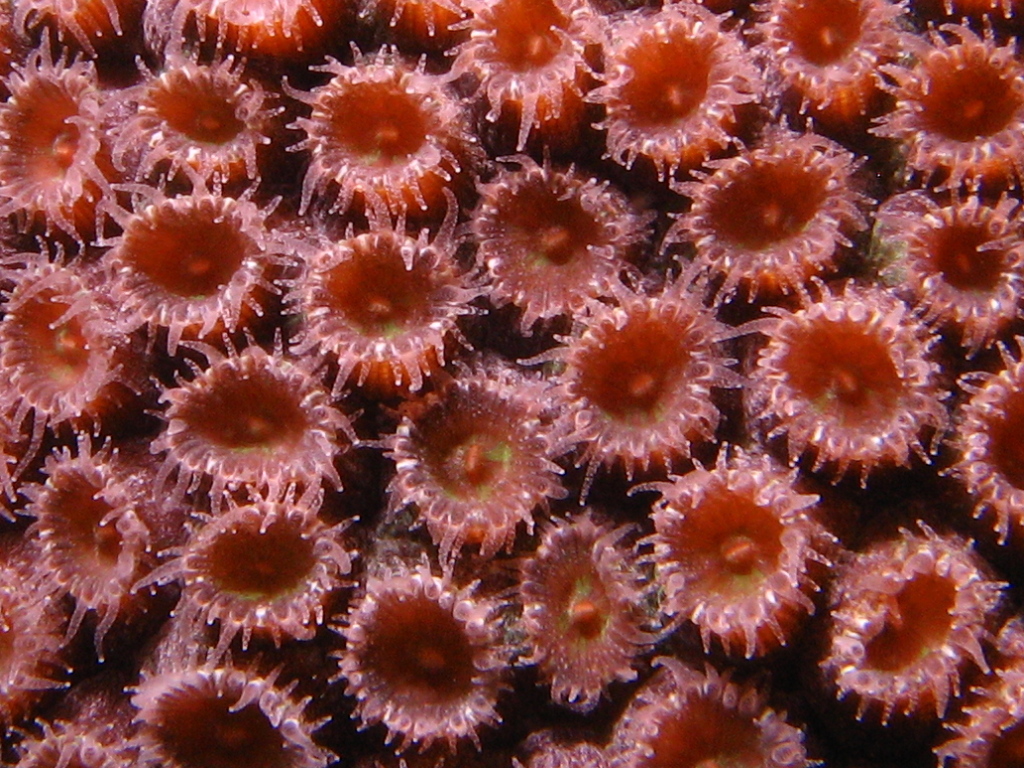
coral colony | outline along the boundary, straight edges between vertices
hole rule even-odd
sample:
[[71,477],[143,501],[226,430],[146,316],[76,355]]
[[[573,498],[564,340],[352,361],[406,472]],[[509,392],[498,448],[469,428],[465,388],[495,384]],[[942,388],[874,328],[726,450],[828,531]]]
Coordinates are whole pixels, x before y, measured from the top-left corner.
[[1024,149],[1024,3],[1020,0],[0,0],[0,764],[37,768],[848,768],[999,768],[1024,765]]

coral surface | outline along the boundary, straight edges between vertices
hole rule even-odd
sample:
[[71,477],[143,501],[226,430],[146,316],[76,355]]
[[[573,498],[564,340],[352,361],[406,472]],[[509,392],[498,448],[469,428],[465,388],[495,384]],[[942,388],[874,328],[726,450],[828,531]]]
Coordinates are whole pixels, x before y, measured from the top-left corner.
[[30,768],[791,768],[947,768],[1020,763],[1024,730],[1024,437],[1024,77],[1022,0],[0,0],[0,764]]

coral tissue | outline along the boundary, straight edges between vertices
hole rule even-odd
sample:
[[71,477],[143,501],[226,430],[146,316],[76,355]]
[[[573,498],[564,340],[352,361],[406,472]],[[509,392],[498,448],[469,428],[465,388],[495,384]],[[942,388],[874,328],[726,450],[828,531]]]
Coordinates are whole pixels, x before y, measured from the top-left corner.
[[1024,751],[1024,442],[1024,77],[1022,0],[0,0],[0,763],[23,768],[626,768],[948,768],[1019,765]]

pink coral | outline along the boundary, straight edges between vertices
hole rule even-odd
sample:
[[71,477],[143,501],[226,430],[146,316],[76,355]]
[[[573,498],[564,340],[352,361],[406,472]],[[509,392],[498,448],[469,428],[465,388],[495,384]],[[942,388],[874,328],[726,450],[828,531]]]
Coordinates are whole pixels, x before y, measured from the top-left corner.
[[763,39],[758,49],[772,68],[774,90],[784,99],[793,99],[798,113],[808,115],[831,129],[863,129],[866,117],[876,115],[881,105],[879,67],[898,58],[901,48],[900,22],[907,9],[905,3],[888,0],[767,0],[758,5],[762,18],[754,32]]
[[26,226],[34,227],[48,234],[60,232],[83,244],[96,233],[96,204],[112,195],[108,179],[109,163],[100,137],[101,99],[95,67],[92,63],[67,59],[67,54],[54,60],[47,37],[44,44],[13,70],[5,82],[10,95],[0,103],[0,217],[15,216]]
[[550,682],[553,701],[584,713],[596,707],[609,683],[636,679],[635,659],[656,637],[644,629],[645,618],[642,607],[646,595],[642,576],[630,551],[621,542],[629,532],[628,526],[613,528],[588,512],[569,520],[554,520],[544,529],[537,551],[522,562],[519,593],[523,608],[523,621],[532,651],[523,662],[539,665],[543,679]]
[[174,476],[173,498],[197,491],[206,479],[211,508],[216,512],[222,504],[224,493],[249,488],[273,498],[283,494],[290,484],[301,486],[303,503],[307,504],[317,495],[324,480],[336,487],[342,484],[333,460],[355,437],[347,418],[331,404],[329,395],[301,361],[285,356],[281,349],[270,353],[255,345],[226,355],[209,347],[200,347],[209,361],[206,370],[195,367],[193,378],[163,392],[165,430],[151,442],[151,452],[165,456],[155,483],[162,490]]
[[602,19],[586,0],[463,0],[470,17],[458,26],[469,31],[469,38],[455,49],[456,56],[449,77],[454,79],[466,74],[472,75],[489,106],[485,119],[495,124],[503,119],[511,124],[515,151],[523,151],[531,137],[539,137],[542,143],[565,147],[576,141],[584,113],[582,99],[590,84],[592,73],[586,54],[588,48],[599,44],[603,37]]
[[651,515],[656,532],[644,542],[652,547],[650,558],[655,564],[658,583],[664,594],[663,610],[670,618],[691,620],[699,629],[706,650],[711,650],[712,638],[720,642],[727,652],[741,646],[747,659],[788,643],[801,620],[816,611],[810,597],[819,589],[815,572],[831,565],[827,552],[835,543],[810,514],[819,497],[796,491],[796,473],[780,471],[768,457],[748,454],[738,448],[721,447],[713,470],[699,466],[691,473],[647,486],[663,494]]
[[402,751],[416,743],[422,751],[439,741],[454,751],[459,741],[470,739],[479,749],[478,727],[497,724],[502,720],[496,709],[498,693],[506,686],[504,679],[508,666],[508,650],[500,640],[495,603],[475,596],[472,587],[457,589],[446,579],[431,575],[426,567],[402,567],[367,576],[364,595],[352,605],[341,631],[347,642],[340,659],[340,673],[347,683],[346,692],[357,699],[355,716],[366,726],[382,722],[387,728],[389,742],[400,736]]
[[219,339],[222,334],[232,333],[263,313],[261,301],[276,290],[267,277],[272,267],[285,261],[284,253],[294,247],[294,242],[279,236],[263,224],[269,214],[245,197],[236,198],[208,192],[199,185],[191,194],[169,197],[155,189],[134,197],[131,212],[120,209],[109,209],[123,230],[120,235],[103,241],[110,247],[101,259],[108,278],[105,288],[119,308],[120,320],[128,331],[145,326],[153,344],[161,332],[168,353],[174,355],[182,339]]
[[[978,372],[966,374],[959,384],[971,397],[959,413],[955,443],[961,456],[950,472],[960,479],[975,501],[975,513],[978,517],[989,511],[994,517],[993,525],[1002,543],[1024,522],[1024,476],[1021,471],[1019,434],[1024,422],[1024,364],[1013,357],[1007,349],[1000,346],[1005,370],[997,374]],[[1017,347],[1024,351],[1024,339],[1017,337]]]
[[921,535],[903,529],[897,538],[875,544],[848,563],[835,582],[829,649],[819,665],[841,699],[850,696],[856,702],[858,719],[868,713],[886,723],[895,715],[943,717],[951,700],[960,696],[960,681],[971,665],[988,670],[982,644],[999,602],[1003,584],[992,580],[969,542],[955,536],[940,536],[920,522]]
[[896,97],[896,108],[879,119],[874,134],[904,142],[908,176],[916,176],[943,189],[958,189],[964,183],[974,188],[983,183],[996,188],[1017,184],[1024,171],[1021,160],[1024,119],[1024,66],[1017,60],[1015,43],[997,46],[990,27],[983,38],[966,26],[947,24],[930,31],[928,40],[907,34],[904,39],[916,62],[915,66],[893,65],[882,68],[897,84],[889,87]]
[[105,410],[105,398],[111,387],[123,379],[118,351],[124,340],[116,324],[112,304],[93,289],[87,273],[78,267],[32,259],[24,269],[5,273],[16,281],[4,306],[4,316],[0,324],[0,366],[5,372],[6,383],[0,402],[0,408],[12,415],[12,424],[21,427],[30,414],[32,421],[30,445],[27,454],[33,455],[41,443],[45,428],[70,422],[100,424]]
[[261,176],[259,164],[275,130],[275,119],[282,108],[273,106],[269,93],[256,81],[244,76],[241,63],[230,57],[205,64],[195,55],[178,54],[168,57],[159,71],[143,70],[143,82],[122,92],[107,108],[117,120],[114,130],[112,157],[115,167],[140,180],[162,175],[172,179],[180,173],[197,176],[208,185],[240,179],[255,180]]
[[420,215],[450,205],[445,190],[452,192],[477,157],[476,139],[468,130],[462,107],[440,77],[426,72],[424,62],[415,67],[408,66],[393,49],[382,49],[371,57],[359,54],[351,67],[332,59],[313,69],[331,74],[331,81],[307,93],[285,86],[289,95],[310,107],[310,117],[300,117],[290,126],[306,134],[291,150],[308,152],[309,159],[302,185],[300,212],[306,212],[315,198],[330,212],[362,211],[376,223],[383,223],[393,216]]
[[712,438],[721,414],[711,399],[712,388],[737,386],[739,381],[727,367],[732,361],[719,350],[717,343],[731,334],[702,304],[697,288],[680,279],[658,295],[646,296],[621,287],[613,292],[614,305],[591,300],[576,333],[563,339],[565,346],[548,355],[564,365],[556,379],[561,400],[574,415],[574,436],[584,446],[578,463],[588,465],[588,486],[599,466],[621,466],[629,478],[653,468],[665,468],[689,456],[692,443]]
[[240,633],[242,651],[246,650],[253,635],[270,637],[278,647],[283,638],[311,639],[324,620],[325,601],[343,585],[342,578],[351,571],[351,554],[344,547],[340,534],[348,525],[327,526],[318,519],[314,509],[303,508],[286,499],[278,502],[260,501],[234,507],[194,529],[186,545],[173,551],[177,555],[135,584],[134,589],[179,579],[183,587],[177,614],[183,622],[219,623],[219,638],[211,656],[221,658]]
[[391,226],[376,227],[372,232],[356,235],[351,229],[343,240],[325,244],[306,260],[302,275],[291,282],[285,301],[289,311],[303,320],[296,342],[296,355],[316,351],[338,365],[331,394],[336,397],[348,383],[380,396],[406,391],[418,392],[464,339],[457,325],[458,319],[475,312],[470,303],[480,295],[479,283],[461,268],[455,256],[459,241],[454,232],[455,217],[453,209],[434,238],[424,229],[414,238]]
[[6,564],[0,568],[0,725],[8,727],[26,716],[44,692],[66,687],[65,679],[69,671],[64,650],[66,617],[44,591],[39,590],[27,577],[27,572],[23,566]]
[[940,206],[922,193],[912,192],[894,196],[886,201],[878,212],[876,234],[883,259],[889,259],[882,271],[883,280],[904,288],[926,322],[959,330],[962,344],[971,357],[981,348],[989,346],[1020,313],[1019,296],[1024,287],[1024,241],[1020,240],[1018,205],[1008,196],[990,204],[973,195]]
[[582,311],[588,300],[612,295],[622,273],[632,271],[631,263],[644,242],[652,215],[635,210],[623,194],[609,184],[571,169],[559,172],[548,163],[540,165],[524,155],[513,159],[519,168],[508,167],[479,188],[481,199],[471,216],[470,227],[478,244],[475,261],[490,281],[488,296],[496,305],[510,303],[521,309],[520,330],[528,336],[537,322]]
[[858,467],[862,484],[878,465],[908,465],[912,453],[927,462],[931,459],[921,439],[931,432],[933,450],[948,421],[943,392],[937,384],[938,367],[927,355],[937,338],[926,330],[899,299],[876,288],[861,288],[848,283],[836,294],[823,287],[820,300],[794,312],[771,306],[766,310],[775,317],[752,326],[768,336],[768,343],[759,353],[747,393],[750,412],[769,438],[786,435],[791,464],[806,451],[814,452],[814,470],[833,463],[838,480],[850,467]]
[[587,99],[605,106],[606,116],[597,126],[607,131],[607,155],[629,169],[641,157],[651,164],[661,180],[674,175],[677,171],[693,169],[734,143],[742,106],[758,102],[765,85],[751,56],[734,32],[723,29],[719,18],[695,4],[679,3],[665,6],[655,14],[637,10],[617,20],[608,32],[613,43],[607,47],[604,84],[592,92]]
[[204,666],[169,670],[144,676],[131,697],[137,728],[131,744],[139,750],[138,765],[168,768],[324,768],[329,761],[329,753],[315,744],[310,736],[313,726],[304,716],[306,701],[293,698],[290,689],[277,686],[275,673],[266,677],[228,666]]
[[661,668],[636,694],[618,720],[609,747],[612,768],[668,768],[672,766],[737,765],[761,766],[765,768],[803,768],[808,764],[801,731],[785,722],[784,718],[765,705],[765,694],[754,687],[733,682],[729,673],[720,673],[708,665],[703,674],[674,658],[662,657],[653,662]]
[[805,284],[811,277],[833,270],[840,251],[852,245],[850,237],[868,226],[862,212],[869,200],[860,192],[855,178],[859,165],[853,154],[836,143],[812,133],[796,134],[780,129],[769,133],[759,145],[732,158],[705,163],[710,172],[697,172],[700,181],[678,184],[676,190],[693,198],[692,208],[666,234],[665,245],[689,241],[696,247],[697,261],[722,280],[718,300],[731,296],[742,285],[751,301],[760,294],[806,292]]
[[45,483],[23,487],[22,492],[30,501],[24,512],[36,518],[25,534],[38,543],[46,583],[56,594],[70,594],[76,602],[67,632],[68,639],[74,636],[87,612],[92,611],[98,615],[94,643],[99,659],[104,660],[103,639],[119,615],[132,608],[131,585],[153,564],[149,553],[152,536],[145,522],[148,505],[153,506],[141,477],[133,473],[128,463],[115,454],[109,441],[95,450],[87,433],[78,438],[77,453],[65,448],[56,451],[47,458],[44,468]]
[[518,373],[497,364],[466,371],[433,396],[429,396],[420,413],[405,417],[387,444],[397,472],[388,487],[390,508],[396,509],[409,505],[414,507],[439,548],[442,562],[448,566],[467,543],[476,546],[487,559],[502,549],[511,548],[520,522],[532,532],[534,510],[566,494],[560,482],[561,468],[552,460],[567,449],[565,422],[553,415],[546,386],[535,377]]

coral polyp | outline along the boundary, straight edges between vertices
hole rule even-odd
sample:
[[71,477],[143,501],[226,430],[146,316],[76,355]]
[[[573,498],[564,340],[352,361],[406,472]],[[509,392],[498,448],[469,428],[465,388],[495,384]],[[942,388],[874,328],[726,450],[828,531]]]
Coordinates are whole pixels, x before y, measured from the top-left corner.
[[660,295],[646,296],[620,287],[614,292],[615,305],[591,301],[578,333],[564,339],[566,345],[553,353],[565,368],[556,378],[560,399],[574,415],[574,437],[583,445],[579,463],[588,465],[588,479],[592,479],[599,466],[621,466],[629,478],[653,469],[669,469],[676,460],[689,458],[692,443],[712,438],[721,415],[711,399],[711,388],[736,386],[738,381],[727,367],[731,362],[716,345],[729,333],[702,304],[697,290],[682,280],[666,288]]
[[970,357],[981,348],[989,346],[1020,313],[1019,296],[1024,287],[1024,242],[1017,235],[1019,227],[1018,204],[1006,197],[991,205],[973,195],[941,207],[922,193],[911,192],[891,197],[878,212],[876,235],[884,251],[895,254],[882,271],[883,279],[904,287],[926,322],[959,331],[961,342]]
[[280,110],[271,106],[269,95],[259,83],[243,76],[241,64],[230,57],[209,64],[201,63],[196,56],[179,54],[168,58],[158,73],[145,70],[143,82],[123,92],[108,110],[121,118],[115,128],[112,156],[115,167],[139,180],[162,176],[172,178],[183,172],[197,176],[206,184],[258,179],[261,174],[259,165],[274,131],[274,119]]
[[897,84],[891,88],[896,97],[896,108],[879,119],[875,134],[903,142],[908,174],[946,189],[983,185],[997,189],[1018,184],[1022,176],[1021,137],[1024,124],[1024,66],[1017,60],[1015,43],[997,46],[990,29],[983,38],[966,26],[948,24],[930,32],[930,41],[911,36],[904,37],[917,62],[913,67],[892,65],[882,68]]
[[[575,742],[567,743],[547,730],[530,735],[524,745],[529,751],[529,755],[525,762],[525,768],[599,768],[608,768],[608,761],[605,751],[594,744],[586,742]],[[521,768],[524,764],[515,759],[513,765],[517,768]]]
[[3,411],[13,412],[12,423],[20,428],[28,415],[32,418],[30,455],[38,448],[47,425],[56,426],[69,422],[100,424],[105,410],[104,396],[121,377],[117,352],[120,341],[111,303],[91,288],[83,274],[73,267],[33,260],[25,269],[6,274],[17,281],[5,305],[5,315],[0,324],[0,366],[4,369],[7,382],[2,400]]
[[795,490],[795,473],[778,469],[768,457],[748,454],[738,448],[722,448],[712,471],[700,467],[667,483],[650,484],[663,495],[652,513],[655,532],[647,541],[656,570],[657,582],[664,594],[662,610],[676,621],[689,620],[698,626],[706,651],[715,639],[727,652],[741,651],[748,658],[788,644],[804,618],[816,612],[811,597],[818,589],[816,574],[831,565],[826,551],[833,545],[826,531],[812,519],[811,510],[819,498]]
[[151,503],[139,478],[113,453],[109,442],[94,451],[89,437],[81,437],[75,454],[65,447],[47,457],[44,469],[46,483],[24,487],[21,492],[30,500],[25,512],[36,519],[26,533],[37,544],[47,576],[45,582],[56,595],[70,594],[76,603],[66,634],[70,638],[76,634],[87,612],[96,612],[98,619],[94,635],[95,648],[101,661],[104,657],[103,640],[119,616],[131,610],[131,586],[153,563],[149,552],[152,536],[145,522],[146,505]]
[[140,21],[143,4],[140,0],[18,0],[13,23],[20,29],[34,34],[47,29],[55,40],[83,51],[94,57],[101,51],[107,53],[119,43],[124,43],[126,29],[130,36],[132,28]]
[[798,114],[812,116],[817,124],[833,129],[864,129],[866,118],[877,113],[881,105],[879,67],[895,60],[901,49],[900,21],[907,8],[901,3],[888,0],[768,0],[759,7],[765,19],[755,28],[762,39],[761,53],[773,63],[774,86],[784,102],[792,101]]
[[709,666],[702,673],[674,658],[662,657],[653,662],[662,668],[636,694],[618,720],[609,746],[610,764],[616,768],[668,768],[672,766],[709,766],[716,765],[761,766],[765,768],[802,768],[808,764],[801,731],[785,722],[784,718],[765,705],[765,694],[750,685],[741,685]]
[[9,415],[0,416],[0,487],[6,500],[0,502],[0,517],[13,520],[13,514],[7,507],[8,502],[14,502],[17,497],[15,483],[26,464],[32,457],[23,453],[26,447],[18,426],[12,422]]
[[55,61],[47,43],[14,68],[6,82],[10,95],[0,103],[0,217],[14,216],[24,225],[49,234],[62,233],[82,244],[96,233],[96,204],[111,195],[107,173],[109,162],[100,140],[101,120],[100,94],[95,68],[90,62],[67,59],[67,54]]
[[646,618],[642,606],[646,595],[642,577],[631,551],[622,544],[629,531],[627,527],[613,528],[589,512],[569,520],[555,520],[543,530],[537,552],[522,562],[519,594],[523,607],[523,621],[532,652],[523,662],[539,665],[543,680],[550,683],[552,700],[582,713],[595,709],[610,682],[627,682],[636,678],[635,659],[656,637],[645,628]]
[[[1024,547],[1024,0],[0,0],[0,768],[561,768],[980,768],[986,760],[1024,762]],[[917,531],[886,563],[873,558],[897,529],[922,518],[936,533]]]
[[66,687],[68,667],[63,654],[66,617],[46,594],[26,582],[26,573],[21,567],[5,564],[0,570],[0,725],[6,728],[24,719],[45,692]]
[[285,299],[290,311],[304,319],[296,345],[296,354],[315,351],[328,357],[338,366],[333,387],[335,397],[347,383],[381,396],[406,391],[420,391],[429,377],[443,366],[451,350],[464,341],[456,321],[475,310],[469,304],[481,294],[475,280],[461,269],[455,257],[457,241],[453,236],[453,215],[433,239],[425,229],[415,238],[389,226],[356,236],[352,231],[340,242],[326,243],[307,261],[303,275],[294,281]]
[[584,115],[583,97],[592,80],[592,73],[585,57],[586,47],[598,45],[604,36],[601,20],[585,0],[464,0],[470,18],[460,25],[469,31],[469,39],[458,46],[450,77],[455,78],[468,73],[473,76],[489,107],[486,118],[491,123],[508,123],[515,151],[523,151],[532,135],[544,144],[565,148],[577,139]]
[[324,602],[343,585],[342,579],[351,571],[351,558],[339,535],[346,525],[328,526],[320,521],[313,511],[285,500],[276,502],[261,501],[234,507],[199,526],[175,557],[135,584],[135,588],[177,580],[183,585],[177,616],[184,622],[219,623],[219,638],[212,657],[222,658],[236,636],[241,635],[241,650],[246,650],[253,635],[271,638],[277,647],[286,638],[309,640],[324,620]]
[[972,665],[988,672],[983,646],[1004,585],[991,579],[969,543],[954,535],[940,536],[921,523],[922,534],[902,530],[897,538],[879,543],[856,555],[840,573],[834,585],[830,645],[820,667],[840,698],[851,697],[856,704],[858,719],[868,714],[886,723],[894,716],[942,717],[952,700],[960,696],[962,677]]
[[[959,460],[952,468],[952,474],[959,478],[975,501],[975,513],[978,517],[989,512],[994,518],[993,525],[1001,542],[1006,542],[1011,533],[1018,530],[1024,520],[1024,475],[1021,470],[1019,434],[1024,425],[1024,364],[1011,356],[1008,350],[1001,348],[1005,369],[997,374],[978,372],[967,374],[961,381],[961,387],[971,395],[959,413],[955,442],[960,454]],[[1024,348],[1024,339],[1017,337],[1018,349]]]
[[262,314],[260,300],[276,290],[267,275],[273,264],[283,262],[286,243],[263,226],[267,212],[250,201],[210,193],[200,188],[190,194],[169,198],[158,192],[136,198],[131,212],[118,209],[112,213],[124,230],[119,236],[106,241],[111,247],[103,257],[103,265],[109,277],[107,287],[128,330],[145,327],[154,342],[159,332],[165,335],[165,347],[173,355],[182,339],[218,339],[222,334],[234,332],[245,320]]
[[665,6],[657,13],[635,12],[618,20],[609,31],[613,42],[607,49],[603,84],[589,95],[587,99],[605,106],[606,116],[597,126],[607,131],[607,155],[629,169],[641,157],[651,164],[660,179],[697,167],[732,144],[740,123],[739,109],[760,99],[764,86],[760,72],[734,32],[724,30],[716,16],[695,4],[681,3]]
[[14,22],[15,9],[12,0],[5,0],[0,6],[0,97],[7,97],[9,93],[7,79],[15,65],[23,59],[28,42],[19,32]]
[[164,490],[174,477],[171,496],[178,499],[203,487],[215,512],[221,507],[224,493],[249,488],[274,499],[284,493],[290,485],[300,486],[304,504],[315,498],[324,480],[337,488],[342,484],[333,460],[355,437],[347,418],[330,403],[330,397],[303,363],[285,356],[280,350],[270,354],[256,345],[225,355],[212,348],[202,347],[210,365],[204,370],[196,366],[194,377],[162,392],[161,402],[166,404],[164,431],[151,443],[151,452],[165,455],[155,485]]
[[757,326],[769,339],[758,356],[748,393],[749,411],[769,440],[785,434],[791,464],[807,451],[814,454],[813,470],[833,464],[837,480],[851,468],[858,469],[862,484],[876,466],[908,465],[912,454],[928,463],[930,452],[921,440],[932,437],[932,448],[948,421],[943,391],[937,384],[938,367],[927,355],[936,340],[898,298],[874,288],[861,288],[848,283],[836,295],[823,288],[820,300],[794,312],[771,306],[765,310],[775,316]]
[[332,59],[313,69],[331,74],[332,80],[308,93],[287,88],[289,95],[309,106],[312,114],[297,119],[291,126],[306,135],[292,150],[308,152],[309,160],[302,186],[301,211],[305,212],[316,198],[329,212],[347,212],[351,207],[382,224],[391,217],[443,212],[449,204],[445,190],[454,190],[474,159],[476,138],[469,133],[461,105],[448,91],[444,79],[426,72],[423,63],[414,68],[403,62],[394,50],[382,49],[373,56],[359,55],[351,67]]
[[231,2],[220,0],[153,0],[147,3],[143,19],[146,42],[152,51],[172,54],[179,53],[190,45],[198,45],[219,55],[236,54],[273,63],[283,61],[306,61],[322,52],[331,35],[350,10],[350,0],[246,0]]
[[404,48],[432,51],[449,49],[456,41],[466,36],[460,24],[470,15],[462,0],[360,0],[360,16],[372,19],[379,25],[388,27],[391,35]]
[[956,768],[1010,768],[1017,762],[1024,747],[1024,709],[1020,697],[1024,683],[1024,674],[1019,667],[999,671],[973,690],[975,697],[958,720],[946,727],[954,736],[933,750],[941,764]]
[[105,728],[100,724],[83,725],[59,722],[52,724],[43,722],[41,726],[42,733],[37,737],[26,738],[18,747],[19,759],[17,764],[26,768],[118,768],[134,757],[131,751],[114,744],[116,737],[114,728]]
[[348,643],[340,658],[340,675],[347,681],[346,692],[356,698],[356,715],[364,726],[382,722],[388,730],[388,742],[400,737],[400,751],[415,745],[422,751],[439,742],[453,752],[460,741],[468,740],[480,747],[478,728],[501,722],[496,706],[509,663],[508,650],[500,640],[496,618],[496,604],[474,596],[472,588],[458,589],[422,567],[391,570],[367,576],[364,595],[351,607],[341,632]]
[[723,300],[742,286],[751,300],[761,292],[768,294],[805,292],[804,284],[812,277],[834,269],[838,250],[852,245],[850,236],[865,228],[867,223],[861,211],[868,199],[858,191],[854,177],[858,167],[853,155],[836,143],[810,133],[799,135],[777,130],[764,139],[761,145],[729,159],[705,163],[711,173],[699,172],[700,181],[680,184],[676,190],[693,198],[692,209],[677,222],[666,236],[665,245],[687,240],[695,245],[698,261],[722,280],[718,296]]
[[536,322],[581,311],[588,300],[611,295],[646,237],[649,217],[633,210],[625,196],[609,184],[572,170],[563,172],[523,157],[516,158],[519,168],[507,168],[480,188],[481,199],[471,218],[471,229],[478,243],[476,262],[489,278],[491,300],[500,305],[510,302],[521,310],[520,330],[528,335]]
[[439,547],[442,562],[449,564],[466,544],[476,547],[486,559],[501,550],[512,546],[520,522],[532,532],[534,511],[552,499],[566,495],[560,481],[561,468],[552,461],[568,447],[565,422],[554,415],[546,386],[533,377],[492,364],[465,373],[434,395],[428,395],[421,409],[405,417],[387,444],[397,472],[388,487],[390,508],[413,507]]
[[306,701],[293,699],[290,690],[277,687],[274,675],[265,677],[235,668],[207,666],[168,671],[145,676],[132,694],[137,731],[132,744],[139,749],[139,765],[171,768],[322,768],[328,763],[329,754],[313,742],[310,733],[312,727],[303,714]]

